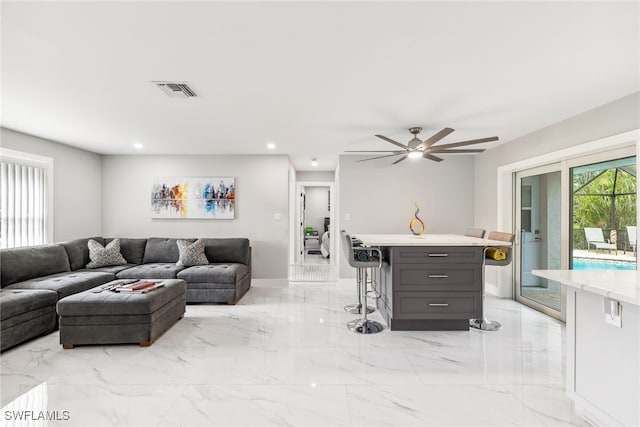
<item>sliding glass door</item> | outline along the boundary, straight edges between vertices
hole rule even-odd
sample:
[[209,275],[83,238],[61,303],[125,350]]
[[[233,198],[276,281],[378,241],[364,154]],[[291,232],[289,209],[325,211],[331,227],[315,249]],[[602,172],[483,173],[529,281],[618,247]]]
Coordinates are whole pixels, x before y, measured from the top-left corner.
[[557,163],[538,168],[522,171],[516,174],[516,201],[517,209],[515,217],[516,229],[516,300],[560,319],[563,318],[564,297],[561,286],[557,283],[533,275],[531,270],[542,269],[562,269],[561,242],[562,199],[561,182],[561,164]]
[[532,269],[570,269],[585,270],[608,269],[637,269],[637,164],[634,145],[586,156],[578,157],[539,167],[520,171],[515,174],[515,192],[514,219],[516,238],[514,249],[515,272],[514,293],[516,300],[560,320],[565,318],[565,294],[560,284],[532,275]]

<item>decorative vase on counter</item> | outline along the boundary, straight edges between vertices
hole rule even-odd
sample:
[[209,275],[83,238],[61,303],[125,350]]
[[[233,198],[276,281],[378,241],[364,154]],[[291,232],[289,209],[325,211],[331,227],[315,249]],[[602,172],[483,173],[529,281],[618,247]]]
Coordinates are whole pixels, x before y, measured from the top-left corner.
[[414,203],[416,210],[413,217],[410,222],[409,227],[412,234],[416,236],[420,236],[423,234],[424,230],[424,223],[418,216],[420,209],[416,201]]

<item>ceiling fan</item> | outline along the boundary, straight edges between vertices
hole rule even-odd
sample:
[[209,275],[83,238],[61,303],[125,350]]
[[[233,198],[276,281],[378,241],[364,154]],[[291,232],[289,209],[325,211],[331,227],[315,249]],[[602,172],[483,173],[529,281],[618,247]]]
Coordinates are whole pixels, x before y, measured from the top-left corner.
[[422,131],[422,127],[413,127],[408,130],[414,137],[405,145],[383,135],[375,135],[375,136],[401,148],[403,150],[376,150],[346,151],[347,152],[386,152],[391,154],[359,160],[357,162],[366,161],[389,157],[402,156],[391,164],[397,164],[409,157],[414,158],[423,157],[438,162],[444,159],[435,155],[448,154],[460,154],[479,153],[485,151],[485,149],[455,149],[453,148],[499,140],[498,137],[491,137],[439,145],[434,144],[454,131],[454,129],[448,128],[443,129],[424,141],[418,138],[418,134]]

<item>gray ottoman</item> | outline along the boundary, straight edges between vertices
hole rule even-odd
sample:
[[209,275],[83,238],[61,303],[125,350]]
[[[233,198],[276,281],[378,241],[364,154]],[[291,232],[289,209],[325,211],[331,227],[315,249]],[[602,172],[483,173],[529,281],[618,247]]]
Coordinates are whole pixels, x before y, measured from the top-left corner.
[[57,312],[59,316],[60,334],[60,342],[66,350],[75,345],[96,344],[114,344],[137,343],[141,346],[149,346],[184,315],[186,302],[186,281],[178,279],[161,280],[164,286],[147,293],[116,293],[99,287],[61,299],[57,304]]
[[49,333],[55,330],[56,324],[56,314],[55,309],[58,298],[56,292],[48,290],[1,289],[0,294],[0,322],[1,326],[0,351],[3,351],[32,338]]

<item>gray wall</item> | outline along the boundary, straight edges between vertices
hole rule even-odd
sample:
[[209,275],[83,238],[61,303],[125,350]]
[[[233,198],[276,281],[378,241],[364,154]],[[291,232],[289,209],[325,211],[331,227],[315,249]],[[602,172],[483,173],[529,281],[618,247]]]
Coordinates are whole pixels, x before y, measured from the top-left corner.
[[554,151],[640,128],[640,91],[633,94],[548,127],[539,130],[508,143],[487,151],[475,157],[475,226],[489,230],[497,228],[497,168],[504,165]]
[[299,182],[314,182],[312,181],[321,182],[334,182],[335,176],[335,172],[331,171],[298,171],[296,174],[296,180]]
[[309,226],[318,231],[319,241],[320,243],[324,232],[324,218],[329,217],[330,213],[328,206],[329,187],[305,187],[305,196],[306,200],[305,207],[305,217],[304,226],[307,227]]
[[[409,233],[409,223],[414,213],[414,201],[422,208],[418,216],[425,222],[425,233],[462,233],[473,224],[474,198],[473,192],[474,160],[469,156],[447,156],[443,162],[438,163],[425,159],[407,160],[400,164],[391,166],[389,161],[383,159],[357,163],[355,161],[369,156],[341,155],[339,161],[339,180],[338,203],[339,227],[352,234],[363,233]],[[354,277],[353,269],[345,265],[340,254],[340,278]],[[346,213],[350,214],[350,220],[346,220]]]
[[[103,235],[108,236],[131,237],[245,237],[250,239],[253,252],[253,278],[287,278],[287,268],[289,233],[288,181],[289,161],[285,155],[270,156],[174,155],[131,155],[127,156],[103,156],[103,204],[104,208]],[[150,192],[152,181],[157,176],[235,177],[236,197],[236,220],[151,219],[150,202]],[[275,221],[273,214],[281,214],[281,221]]]
[[54,242],[89,236],[101,235],[102,206],[101,201],[101,155],[75,148],[49,140],[0,127],[0,140],[3,148],[24,152],[53,159],[53,238]]

